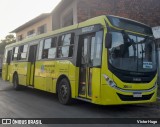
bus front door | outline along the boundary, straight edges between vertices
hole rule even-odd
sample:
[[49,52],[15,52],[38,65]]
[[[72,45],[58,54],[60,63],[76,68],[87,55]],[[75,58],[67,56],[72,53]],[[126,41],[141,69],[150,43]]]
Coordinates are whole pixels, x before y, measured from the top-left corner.
[[79,88],[78,93],[79,91],[79,97],[90,99],[91,99],[92,93],[92,72],[93,68],[91,62],[92,60],[90,59],[94,56],[92,56],[92,51],[93,53],[92,48],[94,46],[92,46],[94,42],[93,40],[95,40],[95,36],[93,35],[88,35],[90,36],[85,36],[84,38],[84,36],[80,38],[80,53],[81,51],[80,56],[81,60],[80,61],[79,78]]
[[30,68],[29,74],[30,72],[29,77],[29,84],[30,86],[34,86],[34,82],[35,68],[36,57],[37,51],[37,45],[31,45],[29,51],[29,65],[30,63],[29,68],[30,66],[29,70]]
[[10,80],[10,76],[9,76],[11,68],[10,62],[11,63],[12,50],[10,50],[7,52],[7,56],[6,63],[7,64],[3,65],[2,72],[2,76],[3,80]]

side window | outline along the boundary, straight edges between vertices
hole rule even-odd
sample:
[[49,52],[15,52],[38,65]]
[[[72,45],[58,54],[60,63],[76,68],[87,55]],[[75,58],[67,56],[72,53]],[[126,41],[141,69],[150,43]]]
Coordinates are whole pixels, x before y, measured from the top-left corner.
[[58,53],[57,54],[58,58],[72,57],[73,55],[74,40],[74,34],[72,33],[73,34],[68,34],[60,36],[58,42]]
[[12,53],[12,61],[14,61],[14,56],[15,48],[14,46]]
[[40,47],[43,45],[42,55],[42,59],[51,59],[56,58],[56,46],[57,38],[56,37],[52,38],[49,38],[44,40],[44,45],[43,42],[41,42]]
[[24,46],[20,46],[19,49],[17,60],[21,60],[21,54],[23,51]]
[[6,61],[8,64],[9,65],[11,61],[12,51],[13,50],[9,50],[7,56],[7,61]]
[[8,62],[7,61],[8,50],[6,48],[3,60],[4,63]]
[[12,54],[12,50],[11,49],[9,50],[10,49],[5,49],[5,52],[3,60],[4,63],[10,63],[11,61]]
[[56,37],[54,38],[52,38],[51,47],[49,49],[48,53],[48,57],[49,59],[56,58],[56,48],[57,44],[56,46],[57,38]]
[[27,56],[28,46],[27,44],[19,47],[18,60],[26,60]]
[[18,60],[18,53],[19,47],[15,47],[13,50],[13,58],[12,56],[13,60],[14,61]]
[[101,65],[101,61],[102,57],[101,59],[102,55],[102,50],[103,36],[103,31],[98,31],[100,32],[96,32],[96,37],[94,38],[92,38],[92,42],[93,40],[92,44],[94,45],[94,49],[93,62],[93,66],[100,66]]
[[90,58],[92,65],[93,63],[95,52],[95,47],[96,43],[95,42],[95,36],[92,36],[91,39],[91,54]]
[[38,59],[39,60],[43,59],[42,58],[43,45],[44,40],[40,40],[39,46]]

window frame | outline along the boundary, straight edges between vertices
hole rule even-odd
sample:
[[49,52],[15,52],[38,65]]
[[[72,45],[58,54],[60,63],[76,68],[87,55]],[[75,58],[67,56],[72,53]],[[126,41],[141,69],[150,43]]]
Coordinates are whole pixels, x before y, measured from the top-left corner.
[[[75,33],[74,32],[70,32],[70,33],[64,33],[58,36],[58,43],[57,43],[57,59],[66,59],[66,58],[73,58],[73,55],[74,55],[74,47],[75,47]],[[60,46],[59,44],[61,42],[60,40],[62,39],[63,36],[64,36],[64,39],[66,35],[69,35],[70,34],[71,35],[71,41],[70,41],[70,45],[63,45],[61,44]],[[58,54],[60,49],[59,48],[61,48],[61,50],[62,50],[63,47],[69,47],[68,57],[59,57],[59,54]],[[72,47],[72,56],[69,56],[70,53],[70,49]],[[71,43],[72,41],[73,43]],[[64,41],[64,40],[63,40]],[[61,51],[62,52],[62,51]]]
[[[57,41],[58,39],[57,39],[58,37],[57,36],[50,37],[42,39],[39,41],[39,48],[38,48],[38,60],[52,60],[52,59],[56,59],[57,58]],[[55,56],[54,58],[48,58],[49,57],[49,49],[55,48],[56,49]],[[51,45],[50,45],[50,48],[47,49],[45,49],[45,40],[47,40],[47,39],[51,39]],[[44,52],[44,50],[46,50],[47,51],[47,57],[46,58],[43,58],[43,52]],[[52,47],[53,39],[56,39],[54,40],[55,46],[54,47]],[[41,45],[40,43],[42,43],[42,47],[40,47]],[[40,53],[40,50],[43,50],[41,51],[41,54],[39,54]],[[42,41],[42,42],[41,42]],[[41,48],[41,49],[40,48]],[[41,57],[40,57],[41,56]]]
[[[44,24],[42,25],[37,28],[37,35],[43,34],[47,32],[47,24]],[[42,30],[42,26],[44,28],[43,32],[41,32]]]
[[[28,60],[28,56],[29,44],[27,43],[28,44],[20,45],[19,48],[19,53],[17,54],[19,54],[17,62],[18,61],[27,61]],[[22,54],[25,53],[26,55],[26,58],[21,58],[21,54]],[[21,53],[20,51],[20,47],[22,47],[23,45],[23,51]],[[26,52],[24,52],[24,48],[26,45],[27,47],[27,48]]]
[[[18,61],[18,56],[19,52],[18,54],[19,50],[19,46],[14,46],[16,47],[13,47],[12,60],[13,61]],[[15,54],[15,49],[18,48],[18,52],[16,53]],[[13,56],[16,54],[17,54],[17,57]]]

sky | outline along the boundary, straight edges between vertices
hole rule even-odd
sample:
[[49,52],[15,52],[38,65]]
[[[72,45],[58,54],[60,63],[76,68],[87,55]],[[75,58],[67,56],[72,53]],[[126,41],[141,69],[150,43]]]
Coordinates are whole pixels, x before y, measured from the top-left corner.
[[11,31],[27,22],[32,19],[43,13],[48,13],[52,11],[61,0],[0,0],[0,40],[4,39],[6,35],[8,35]]

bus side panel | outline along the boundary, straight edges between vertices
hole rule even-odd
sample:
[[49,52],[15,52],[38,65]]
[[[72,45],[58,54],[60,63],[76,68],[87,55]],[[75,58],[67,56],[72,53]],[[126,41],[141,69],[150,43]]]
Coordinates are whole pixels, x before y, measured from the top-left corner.
[[30,81],[30,75],[31,67],[31,63],[29,61],[27,64],[27,71],[26,76],[27,74],[26,79],[26,85],[29,85]]
[[27,84],[27,62],[19,62],[18,65],[18,74],[19,80],[19,84],[26,86]]
[[2,71],[2,78],[3,80],[7,80],[7,76],[8,68],[8,64],[4,63],[3,62]]
[[11,64],[12,68],[11,73],[11,77],[12,79],[10,80],[12,83],[13,79],[14,73],[17,72],[18,74],[18,63],[16,62],[12,62]]
[[11,63],[10,66],[10,71],[9,78],[9,82],[11,82],[12,84],[13,80],[13,63]]
[[46,86],[45,81],[46,74],[45,71],[44,62],[42,61],[37,61],[35,64],[35,69],[34,84],[34,88],[45,91],[45,84]]
[[55,70],[55,66],[56,62],[54,61],[37,61],[36,64],[35,68],[35,72],[34,87],[37,89],[43,90],[45,91],[55,93],[55,86],[56,88],[55,79],[55,75],[56,71]]
[[8,81],[6,80],[10,80],[11,72],[11,65],[9,65],[6,63],[4,63],[2,69],[2,79]]
[[9,73],[10,71],[9,76],[9,80],[12,84],[13,80],[13,63],[11,63],[9,69]]
[[10,80],[12,67],[11,65],[8,65],[8,69],[6,70],[8,70],[7,75],[7,80],[9,81]]
[[93,68],[92,71],[92,91],[91,89],[92,93],[92,102],[97,103],[97,100],[98,102],[101,97],[100,95],[101,87],[101,69],[99,68]]
[[45,77],[39,77],[35,76],[34,81],[34,88],[41,90],[46,91],[45,88],[45,84],[46,86],[45,81]]
[[[69,67],[69,61],[65,60],[58,60],[60,61],[56,61],[55,72],[56,79],[58,80],[59,77],[63,75],[65,75],[68,79]],[[56,84],[55,86],[54,90],[56,88]],[[70,79],[69,78],[69,80],[70,80]],[[56,81],[56,83],[57,83],[57,82]]]
[[55,70],[56,62],[54,61],[48,61],[48,63],[47,61],[45,65],[46,71],[46,89],[45,87],[46,91],[50,92],[55,93],[55,89],[56,85],[54,81],[55,77]]
[[70,63],[69,68],[69,77],[71,88],[72,93],[71,91],[72,95],[72,98],[74,98],[78,96],[78,87],[79,73],[79,69],[75,67],[72,63]]

